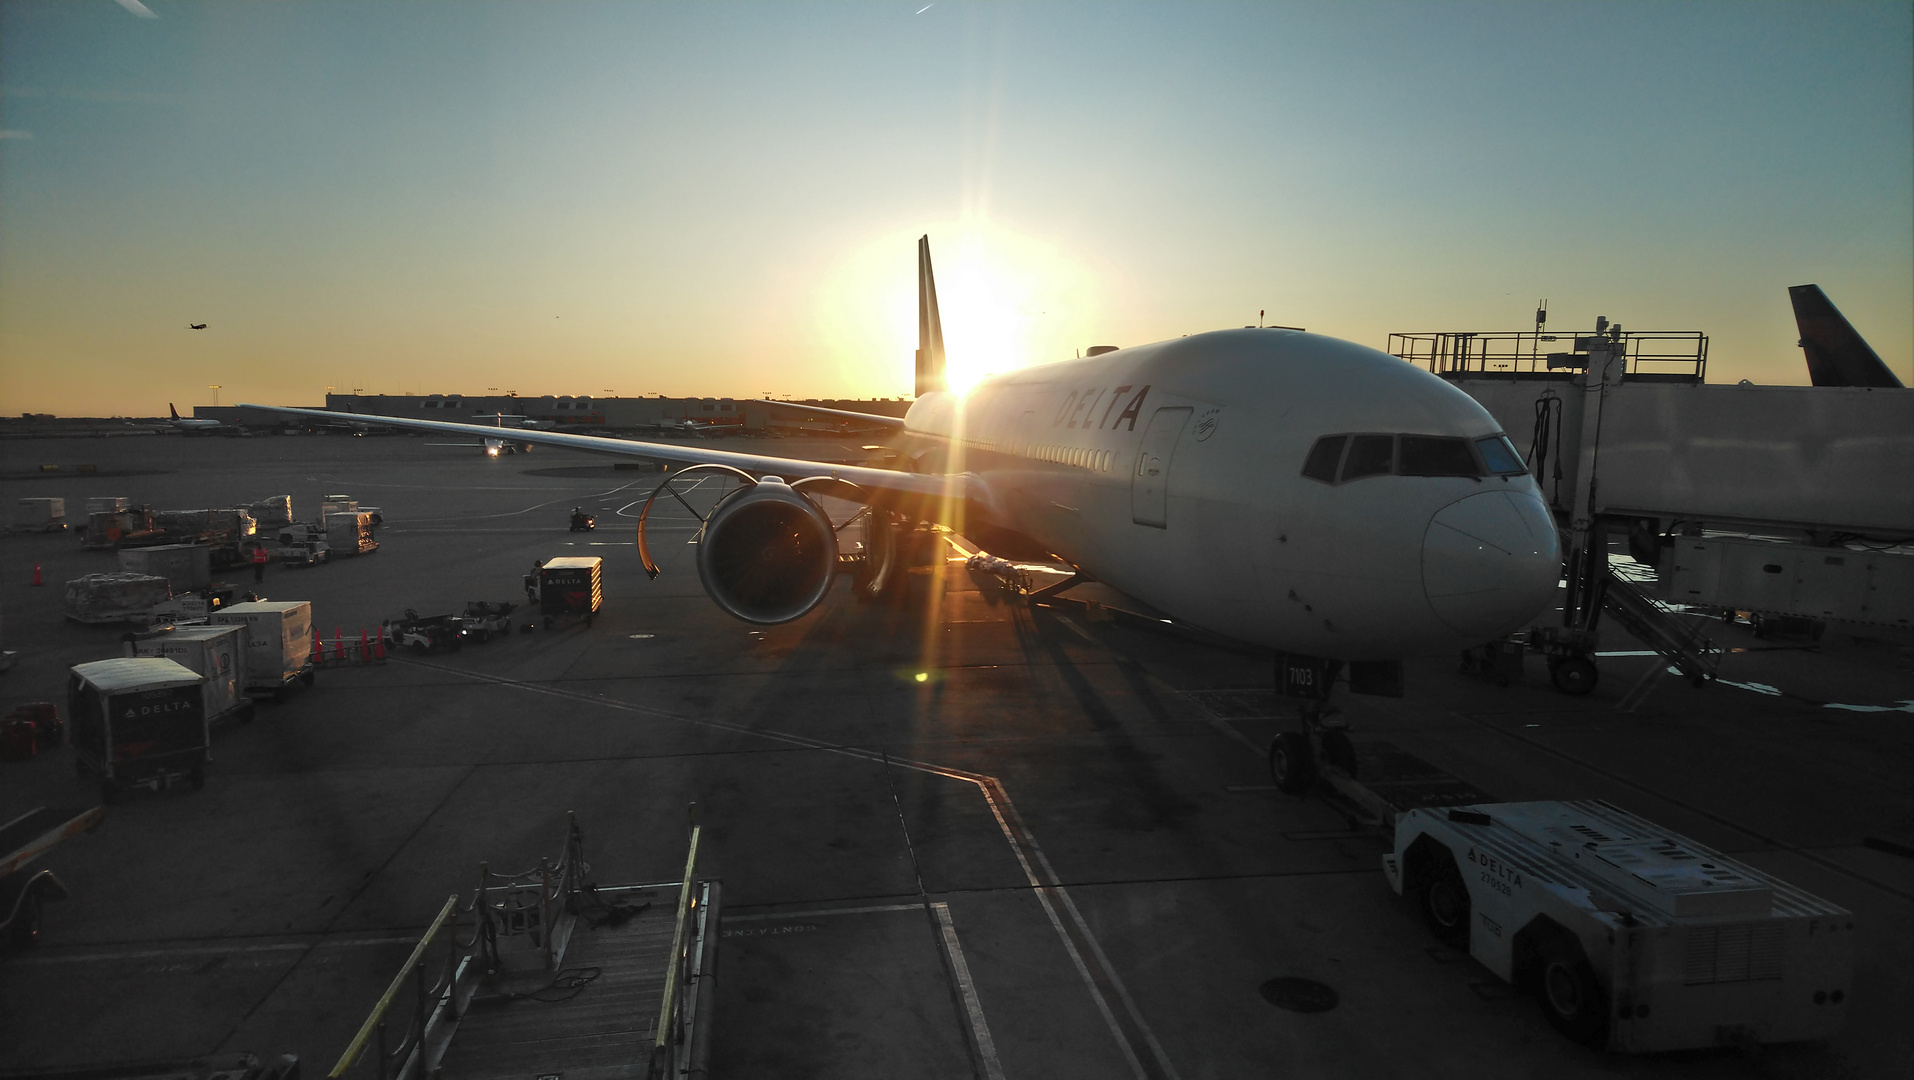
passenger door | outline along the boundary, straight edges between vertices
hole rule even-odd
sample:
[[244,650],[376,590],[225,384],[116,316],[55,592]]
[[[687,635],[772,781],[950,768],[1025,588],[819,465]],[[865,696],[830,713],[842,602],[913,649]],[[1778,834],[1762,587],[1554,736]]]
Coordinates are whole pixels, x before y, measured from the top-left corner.
[[1180,436],[1192,412],[1191,407],[1165,407],[1156,409],[1147,425],[1138,454],[1132,485],[1133,522],[1161,528],[1167,525],[1167,488],[1170,465]]

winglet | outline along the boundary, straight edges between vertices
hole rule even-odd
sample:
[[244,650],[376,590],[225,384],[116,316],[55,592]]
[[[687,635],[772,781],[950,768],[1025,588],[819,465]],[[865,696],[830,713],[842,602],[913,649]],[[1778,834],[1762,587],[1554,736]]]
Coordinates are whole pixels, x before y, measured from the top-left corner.
[[1901,388],[1903,384],[1835,307],[1817,284],[1790,286],[1789,291],[1812,384],[1816,386],[1839,386]]
[[920,398],[929,393],[947,389],[945,353],[928,239],[927,234],[918,241],[919,346],[915,355],[915,395]]

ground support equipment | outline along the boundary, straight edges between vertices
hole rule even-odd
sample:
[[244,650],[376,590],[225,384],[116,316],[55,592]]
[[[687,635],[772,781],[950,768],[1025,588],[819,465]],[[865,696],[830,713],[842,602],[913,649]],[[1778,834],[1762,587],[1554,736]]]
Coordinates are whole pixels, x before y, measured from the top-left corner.
[[1649,1052],[1830,1038],[1842,1027],[1853,982],[1854,918],[1848,911],[1603,801],[1479,804],[1410,811],[1399,819],[1383,868],[1393,890],[1414,899],[1436,937],[1487,966],[1497,977],[1534,993],[1551,1024],[1573,1039],[1612,1051]]
[[81,832],[93,829],[103,819],[104,807],[96,805],[88,808],[38,808],[0,826],[0,951],[31,945],[38,939],[41,928],[41,910],[45,902],[69,897],[68,889],[48,870],[29,871],[28,865],[50,849]]

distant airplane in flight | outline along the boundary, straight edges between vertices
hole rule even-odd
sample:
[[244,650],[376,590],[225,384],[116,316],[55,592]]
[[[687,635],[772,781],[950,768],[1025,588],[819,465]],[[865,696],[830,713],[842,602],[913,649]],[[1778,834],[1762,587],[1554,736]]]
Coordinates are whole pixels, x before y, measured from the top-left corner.
[[201,330],[206,329],[208,324],[204,323],[197,323],[193,324],[189,324],[188,328],[192,330]]
[[[919,330],[916,399],[905,418],[846,414],[895,431],[904,471],[546,431],[515,430],[510,441],[639,457],[734,473],[746,485],[721,500],[704,522],[696,559],[705,590],[724,610],[749,623],[774,624],[804,616],[827,595],[838,569],[837,532],[815,497],[851,498],[906,524],[926,520],[946,525],[992,551],[1042,551],[1188,625],[1288,653],[1331,661],[1387,662],[1482,644],[1528,624],[1555,596],[1562,563],[1555,524],[1522,460],[1492,417],[1468,395],[1427,371],[1362,345],[1292,330],[1251,328],[1204,333],[991,376],[963,394],[946,391],[944,346],[926,237],[919,241]],[[882,589],[895,553],[887,529],[875,530],[860,588]],[[495,427],[362,415],[355,420],[498,439]],[[337,421],[337,412],[280,408],[284,411]],[[640,519],[640,555],[655,576]]]

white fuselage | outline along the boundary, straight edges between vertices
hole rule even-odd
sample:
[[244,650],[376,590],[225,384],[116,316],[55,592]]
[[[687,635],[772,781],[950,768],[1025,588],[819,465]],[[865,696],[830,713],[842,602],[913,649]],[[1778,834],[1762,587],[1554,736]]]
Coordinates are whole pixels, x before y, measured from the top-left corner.
[[973,474],[990,523],[1031,537],[1097,578],[1193,626],[1274,648],[1345,660],[1384,659],[1454,650],[1502,636],[1530,622],[1555,597],[1561,554],[1554,524],[1529,474],[1469,476],[1376,475],[1330,483],[1302,475],[1316,440],[1334,434],[1403,434],[1478,439],[1500,433],[1492,417],[1463,392],[1398,358],[1341,340],[1293,331],[1248,329],[1214,332],[993,376],[964,394],[928,394],[911,408],[905,429],[928,447],[919,468]]

